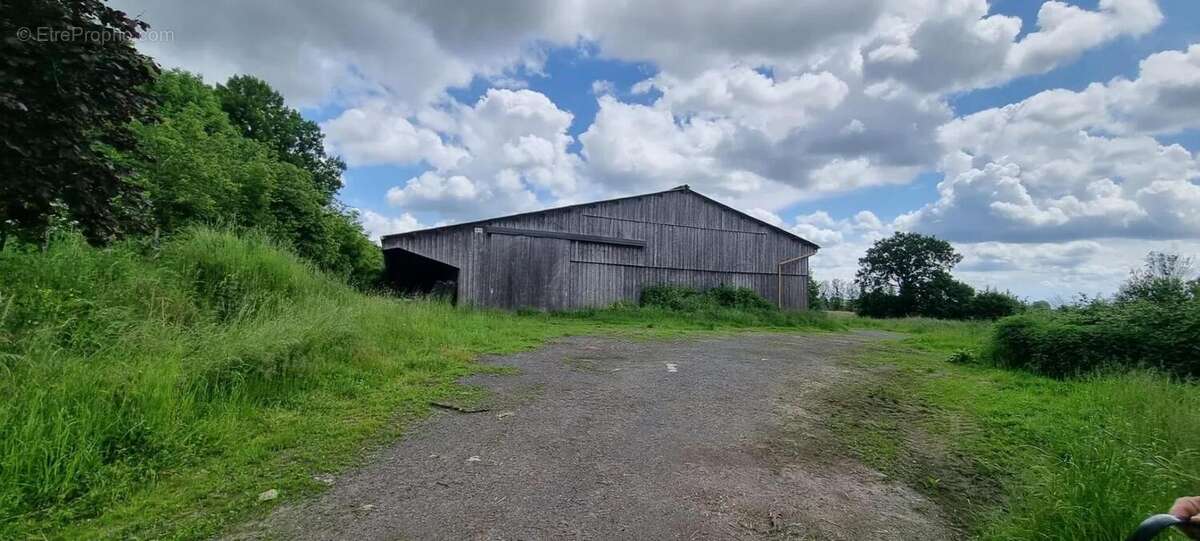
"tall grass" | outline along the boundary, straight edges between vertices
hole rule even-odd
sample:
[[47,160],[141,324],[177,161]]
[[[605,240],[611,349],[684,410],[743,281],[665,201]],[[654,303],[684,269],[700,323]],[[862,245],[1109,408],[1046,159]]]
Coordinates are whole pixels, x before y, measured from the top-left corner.
[[455,308],[442,303],[364,295],[321,273],[263,237],[195,229],[156,247],[134,240],[99,249],[72,235],[53,240],[46,250],[10,247],[0,253],[0,506],[0,538],[205,537],[268,506],[257,505],[257,493],[280,488],[284,501],[322,488],[312,476],[348,465],[371,440],[395,435],[407,417],[423,414],[432,399],[459,391],[452,382],[479,367],[470,361],[480,353],[501,353],[534,346],[558,335],[610,330],[662,336],[698,330],[743,328],[844,329],[821,314],[742,309],[716,305],[693,311],[631,306],[557,314],[517,314]]
[[[973,537],[985,539],[1120,539],[1149,514],[1164,512],[1176,497],[1200,493],[1200,414],[1200,388],[1151,371],[1101,374],[1066,380],[979,364],[952,364],[945,360],[958,350],[981,350],[992,336],[989,325],[926,321],[876,324],[910,326],[914,333],[899,344],[874,350],[862,362],[892,368],[883,377],[841,390],[839,436],[870,464],[903,479],[936,499],[954,514],[964,515]],[[855,320],[854,325],[877,325]]]
[[1192,385],[1172,382],[1169,378],[1145,371],[1121,375],[1099,376],[1063,384],[1056,396],[1044,398],[1053,403],[1033,419],[1037,424],[1029,432],[1032,457],[1018,475],[1019,482],[1010,493],[1008,513],[987,524],[983,531],[987,539],[1121,539],[1140,521],[1153,514],[1165,512],[1174,498],[1200,493],[1200,420],[1195,412],[1200,411],[1200,392]]
[[396,415],[419,413],[436,394],[450,392],[452,380],[472,369],[468,361],[477,353],[523,348],[570,329],[508,314],[456,310],[444,304],[364,296],[327,277],[264,239],[196,229],[155,250],[131,241],[99,250],[74,237],[57,238],[46,251],[8,249],[0,253],[0,508],[0,539],[40,534],[56,537],[155,535],[205,536],[230,517],[243,515],[258,491],[282,487],[288,496],[315,489],[310,475],[344,462],[363,441],[381,432]]
[[780,329],[845,330],[847,325],[819,311],[781,311],[752,289],[724,285],[703,290],[685,286],[664,284],[645,287],[637,305],[621,303],[602,309],[590,309],[554,314],[558,318],[584,320],[594,323],[642,326],[669,329],[768,328]]

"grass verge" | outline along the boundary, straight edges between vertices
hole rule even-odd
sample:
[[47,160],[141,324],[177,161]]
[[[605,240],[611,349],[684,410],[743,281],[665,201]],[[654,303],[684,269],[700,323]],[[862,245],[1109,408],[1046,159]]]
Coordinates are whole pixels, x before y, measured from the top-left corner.
[[1065,381],[987,366],[946,362],[955,352],[977,348],[991,333],[987,324],[903,321],[854,323],[913,333],[899,343],[870,349],[857,362],[869,376],[856,384],[829,391],[831,427],[838,442],[868,464],[913,486],[940,504],[960,528],[979,539],[1121,539],[1143,518],[1165,510],[1177,496],[1200,493],[1200,405],[1196,386],[1144,371]]
[[[196,229],[155,249],[131,241],[99,250],[76,238],[57,239],[45,250],[9,248],[0,253],[0,516],[0,538],[204,538],[285,502],[322,490],[319,477],[360,461],[372,444],[395,438],[411,420],[427,412],[431,402],[474,399],[454,381],[482,367],[472,362],[479,355],[515,352],[566,334],[617,332],[631,336],[670,336],[690,332],[738,328],[791,329],[839,329],[845,325],[817,315],[743,312],[716,308],[701,314],[633,307],[550,315],[464,310],[437,303],[363,295],[327,277],[262,238]],[[257,494],[278,489],[280,499],[259,503]]]

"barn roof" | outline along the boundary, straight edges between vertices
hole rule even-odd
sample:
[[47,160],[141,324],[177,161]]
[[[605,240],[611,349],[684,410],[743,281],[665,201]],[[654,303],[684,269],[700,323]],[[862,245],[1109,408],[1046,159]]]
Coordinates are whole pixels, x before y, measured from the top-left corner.
[[655,192],[595,201],[514,214],[411,231],[403,233],[385,235],[380,239],[396,238],[426,233],[480,225],[499,220],[530,216],[545,213],[585,207],[598,204],[641,198],[678,191],[688,192],[722,208],[758,223],[770,229],[800,241],[814,248],[820,248],[820,246],[792,232],[711,198],[692,189],[685,184],[674,188]]

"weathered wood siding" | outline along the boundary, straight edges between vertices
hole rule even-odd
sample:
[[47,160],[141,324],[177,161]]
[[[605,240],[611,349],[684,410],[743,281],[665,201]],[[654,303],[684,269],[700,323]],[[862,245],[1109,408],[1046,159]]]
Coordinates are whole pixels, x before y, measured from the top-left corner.
[[[636,301],[645,285],[667,283],[705,288],[726,284],[751,288],[774,303],[779,297],[778,261],[815,253],[816,247],[715,203],[686,189],[490,220],[486,222],[385,237],[383,249],[403,249],[459,267],[458,300],[469,304],[506,308],[533,307],[553,310],[605,306],[620,301]],[[804,259],[784,266],[782,299],[784,309],[807,309],[808,260]],[[530,230],[644,241],[646,246],[632,246],[563,238],[550,238],[491,232],[488,228]]]

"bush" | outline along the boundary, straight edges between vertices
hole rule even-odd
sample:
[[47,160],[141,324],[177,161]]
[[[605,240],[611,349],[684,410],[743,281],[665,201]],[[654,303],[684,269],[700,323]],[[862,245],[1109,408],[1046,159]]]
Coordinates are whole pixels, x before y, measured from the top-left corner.
[[1023,303],[1011,294],[997,291],[986,290],[975,295],[969,302],[966,310],[970,318],[993,320],[1019,313],[1023,308]]
[[907,298],[881,290],[875,290],[862,293],[855,305],[855,311],[858,316],[877,318],[890,318],[905,317],[912,314],[912,302]]
[[915,306],[915,313],[922,316],[940,319],[967,319],[971,317],[970,306],[974,298],[975,292],[972,287],[962,282],[955,280],[947,273],[939,273],[929,283],[917,291]]
[[905,294],[894,294],[881,289],[864,293],[858,300],[855,306],[856,313],[861,316],[876,318],[893,318],[919,316],[940,319],[975,319],[992,320],[1018,313],[1023,309],[1023,303],[1011,294],[988,290],[977,293],[968,285],[953,279],[950,275],[944,274],[934,278],[930,283]]
[[693,312],[717,308],[728,308],[741,310],[758,311],[774,310],[775,306],[751,289],[724,285],[706,290],[702,290],[678,285],[665,284],[649,286],[643,289],[639,301],[641,306],[664,308],[672,310]]
[[1056,377],[1068,377],[1104,369],[1152,368],[1181,377],[1200,377],[1200,345],[1195,339],[1200,333],[1200,302],[1193,300],[1188,302],[1165,304],[1141,301],[1115,303],[1095,301],[1085,306],[1067,308],[1054,311],[1034,311],[1002,319],[996,324],[992,341],[992,360],[1001,366],[1016,367]]

